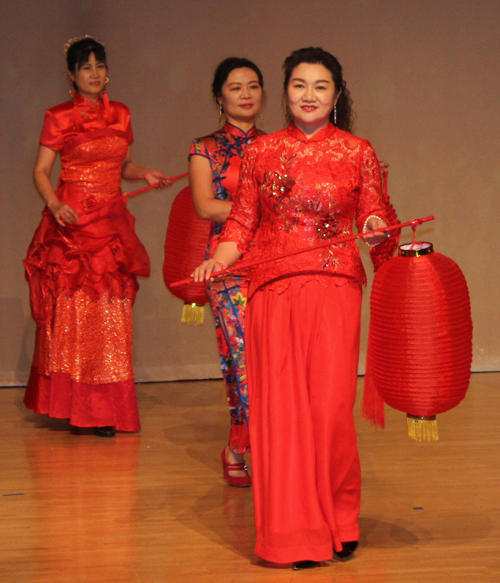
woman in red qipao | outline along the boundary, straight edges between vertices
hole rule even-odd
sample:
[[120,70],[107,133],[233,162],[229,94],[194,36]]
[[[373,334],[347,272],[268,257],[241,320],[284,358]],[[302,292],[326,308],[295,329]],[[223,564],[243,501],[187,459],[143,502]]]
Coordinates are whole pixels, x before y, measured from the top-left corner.
[[[222,228],[231,210],[233,197],[236,191],[243,154],[251,141],[264,133],[255,127],[255,119],[261,108],[263,92],[263,77],[258,67],[247,59],[231,57],[221,62],[215,72],[212,88],[214,97],[226,121],[221,129],[209,135],[194,140],[190,152],[190,182],[194,205],[200,218],[212,221],[206,256],[211,257],[215,251]],[[247,374],[245,356],[244,332],[248,282],[244,274],[238,274],[217,282],[207,282],[207,292],[214,315],[221,367],[225,382],[231,422],[229,443],[222,452],[222,461],[225,475],[229,484],[236,487],[247,487],[252,484],[245,467],[243,454],[249,451]]]
[[[56,418],[67,418],[73,426],[94,427],[96,435],[113,437],[115,429],[134,432],[140,429],[132,363],[132,307],[138,287],[136,276],[149,276],[150,268],[148,255],[134,232],[134,219],[121,200],[91,212],[92,208],[121,195],[121,178],[167,185],[168,178],[156,170],[137,166],[131,161],[130,146],[133,140],[129,109],[121,103],[108,101],[104,88],[108,80],[105,50],[102,44],[89,36],[67,42],[65,49],[72,100],[47,110],[34,172],[35,186],[47,203],[42,220],[29,247],[24,264],[29,285],[32,314],[37,324],[35,352],[25,397],[26,407]],[[50,175],[58,152],[61,158],[61,173],[56,192],[51,186]]]
[[[346,559],[355,549],[359,538],[360,470],[352,408],[355,400],[359,346],[361,290],[365,277],[356,243],[347,242],[251,267],[246,336],[251,418],[250,422],[256,530],[256,555],[275,563],[294,563],[294,569],[312,568],[333,555]],[[195,279],[207,279],[218,265],[232,266],[254,239],[254,246],[246,260],[271,258],[325,241],[350,236],[354,222],[360,231],[381,228],[398,220],[382,189],[379,163],[370,143],[351,134],[351,101],[337,59],[322,49],[310,47],[293,52],[284,62],[284,84],[290,125],[282,131],[256,139],[245,154],[236,199],[213,258],[195,270]],[[376,267],[392,254],[396,244],[383,233],[365,236]]]

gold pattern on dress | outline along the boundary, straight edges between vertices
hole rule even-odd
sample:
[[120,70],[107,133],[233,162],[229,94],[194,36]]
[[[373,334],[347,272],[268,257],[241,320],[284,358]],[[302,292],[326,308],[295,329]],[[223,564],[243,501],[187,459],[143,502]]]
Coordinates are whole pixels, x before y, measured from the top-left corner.
[[[317,212],[314,224],[314,231],[320,240],[337,239],[349,236],[350,232],[346,229],[342,229],[342,220],[340,211],[337,207],[337,205],[333,199],[328,201],[324,210],[326,214],[320,215]],[[339,247],[346,247],[346,243],[336,242],[330,247],[323,248],[320,252],[322,260],[322,270],[339,264],[339,260],[336,255],[336,249]],[[325,190],[328,190],[329,184],[325,184]]]
[[315,225],[315,229],[317,233],[319,238],[324,240],[327,239],[331,239],[337,237],[337,233],[338,225],[332,217],[321,217],[316,221]]
[[62,153],[63,169],[60,176],[63,182],[73,184],[84,193],[83,208],[87,210],[100,203],[117,196],[121,191],[121,167],[128,148],[128,144],[125,138],[118,136],[108,136],[97,139],[90,140],[79,145],[67,153]]
[[275,171],[271,173],[266,171],[265,176],[265,183],[264,188],[268,189],[269,193],[269,197],[274,197],[279,201],[289,193],[295,184],[295,181],[292,177],[289,169],[290,163],[295,156],[294,155],[287,159],[283,157],[277,158],[281,164],[281,172]]
[[34,364],[40,373],[46,375],[56,372],[68,373],[73,381],[89,384],[104,384],[122,382],[133,378],[132,355],[132,299],[110,298],[107,291],[96,300],[91,299],[83,290],[78,290],[71,296],[59,296],[56,301],[53,324],[38,329],[35,354],[38,358]]

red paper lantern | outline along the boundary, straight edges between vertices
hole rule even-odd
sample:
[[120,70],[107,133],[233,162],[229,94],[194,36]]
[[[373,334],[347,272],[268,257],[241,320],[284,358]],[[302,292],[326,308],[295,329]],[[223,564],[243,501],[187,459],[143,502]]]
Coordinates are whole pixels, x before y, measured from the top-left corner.
[[210,231],[210,221],[205,221],[199,218],[193,204],[189,185],[183,189],[174,199],[170,213],[166,236],[163,275],[165,283],[171,293],[185,302],[182,317],[182,321],[186,323],[199,324],[203,323],[204,310],[203,305],[208,301],[204,282],[192,282],[171,288],[171,284],[177,281],[188,278],[196,267],[203,262]]
[[[400,246],[398,255],[383,265],[376,273],[371,294],[371,315],[365,389],[365,414],[373,420],[376,415],[372,391],[376,390],[383,401],[396,409],[407,413],[409,435],[418,441],[438,439],[435,415],[452,409],[463,400],[469,385],[472,356],[472,326],[469,295],[465,278],[455,262],[442,254],[433,252],[432,244],[423,242]],[[383,426],[383,411],[379,419]]]

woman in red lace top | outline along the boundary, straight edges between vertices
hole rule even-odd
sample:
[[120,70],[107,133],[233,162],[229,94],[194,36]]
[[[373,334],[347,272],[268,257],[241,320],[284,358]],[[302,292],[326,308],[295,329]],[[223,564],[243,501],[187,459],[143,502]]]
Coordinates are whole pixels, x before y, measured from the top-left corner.
[[[121,178],[166,184],[168,179],[158,170],[140,167],[131,162],[130,147],[133,140],[129,109],[121,103],[109,101],[104,90],[108,78],[104,46],[91,37],[70,40],[65,48],[72,100],[47,110],[34,172],[35,186],[47,204],[40,224],[30,245],[24,264],[30,288],[30,302],[37,329],[34,359],[25,397],[26,406],[38,413],[45,413],[52,417],[69,419],[73,426],[94,428],[97,435],[114,436],[114,430],[135,431],[140,429],[132,365],[132,306],[138,287],[136,276],[149,276],[149,257],[134,232],[134,219],[121,200],[92,212],[92,208],[121,195]],[[58,152],[61,158],[61,171],[56,192],[52,188],[50,176]]]
[[[361,289],[366,279],[355,242],[337,243],[327,248],[306,252],[251,268],[247,321],[247,358],[251,417],[250,422],[256,530],[256,554],[269,561],[280,563],[294,562],[295,569],[311,568],[334,554],[345,559],[356,548],[359,535],[360,471],[352,409],[355,399],[359,345]],[[284,61],[285,89],[290,125],[282,131],[256,139],[245,154],[237,196],[213,259],[201,265],[194,278],[208,278],[218,263],[230,267],[246,250],[250,240],[255,244],[245,259],[265,259],[350,235],[354,223],[359,231],[381,228],[398,220],[382,189],[379,163],[370,143],[351,134],[351,103],[338,60],[320,48],[306,48],[294,52]],[[365,236],[376,266],[392,255],[395,243],[384,234]]]

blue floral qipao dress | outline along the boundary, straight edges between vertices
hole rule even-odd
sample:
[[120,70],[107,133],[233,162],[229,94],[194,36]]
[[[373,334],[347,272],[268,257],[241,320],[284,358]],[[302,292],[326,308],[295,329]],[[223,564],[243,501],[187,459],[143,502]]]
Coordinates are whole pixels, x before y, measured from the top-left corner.
[[[207,292],[214,315],[221,367],[225,382],[231,421],[230,439],[229,444],[232,452],[243,453],[249,450],[248,416],[248,399],[244,337],[245,313],[247,298],[248,282],[245,274],[228,276],[223,281],[207,283]],[[214,193],[217,200],[232,201],[237,189],[242,158],[247,147],[253,139],[264,133],[254,127],[247,134],[227,121],[221,129],[207,136],[193,140],[190,156],[197,155],[206,157],[209,161],[212,172]],[[213,256],[223,227],[223,223],[212,222],[207,248],[206,258]]]

